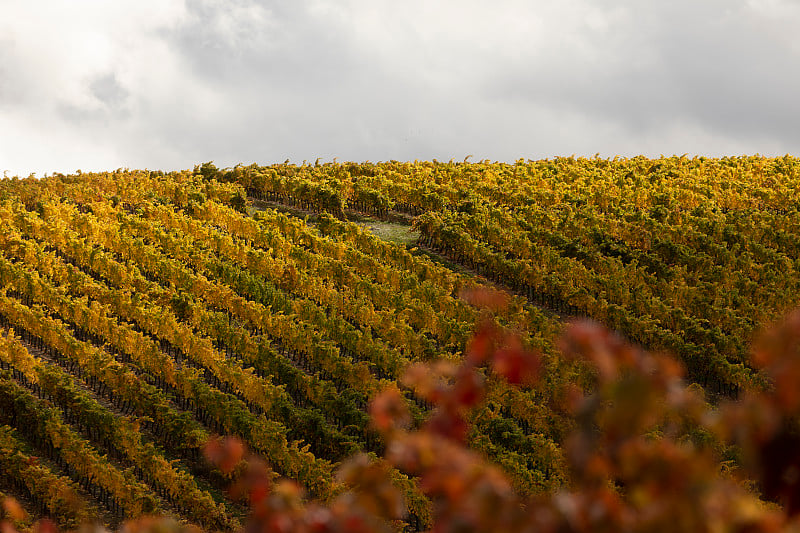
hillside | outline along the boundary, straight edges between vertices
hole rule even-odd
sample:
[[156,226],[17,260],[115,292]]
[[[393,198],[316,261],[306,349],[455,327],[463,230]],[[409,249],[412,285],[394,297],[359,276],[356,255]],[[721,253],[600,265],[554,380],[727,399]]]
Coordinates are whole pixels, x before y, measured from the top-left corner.
[[[516,388],[489,374],[487,402],[472,412],[468,444],[502,466],[522,495],[549,492],[568,483],[561,444],[573,423],[559,408],[563,383],[589,383],[584,367],[559,359],[553,345],[569,316],[589,316],[648,348],[676,353],[712,400],[735,396],[743,386],[760,386],[763,378],[749,364],[747,347],[754,332],[798,303],[800,258],[800,160],[752,157],[717,159],[561,159],[513,164],[408,162],[251,166],[220,170],[207,163],[190,172],[121,171],[0,182],[0,321],[3,333],[0,343],[0,492],[17,496],[34,516],[53,515],[66,527],[96,516],[114,526],[123,518],[159,511],[211,529],[234,529],[245,511],[223,495],[229,479],[202,459],[201,446],[214,434],[235,434],[269,462],[276,474],[298,480],[313,498],[328,499],[343,489],[332,473],[336,464],[359,450],[383,454],[383,437],[370,426],[365,406],[380,390],[397,381],[412,361],[459,360],[482,312],[462,296],[472,289],[492,285],[515,293],[498,323],[521,333],[524,344],[544,353],[544,380],[534,388]],[[414,527],[429,523],[430,506],[408,477],[395,471],[393,480],[406,494]],[[399,384],[416,423],[427,417],[431,406],[407,386]]]

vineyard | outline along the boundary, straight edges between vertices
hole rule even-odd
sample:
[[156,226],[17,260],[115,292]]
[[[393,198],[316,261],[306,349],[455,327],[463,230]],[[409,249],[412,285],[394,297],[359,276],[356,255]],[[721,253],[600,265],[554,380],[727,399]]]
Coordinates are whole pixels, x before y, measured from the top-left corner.
[[[576,423],[564,410],[566,385],[589,388],[595,376],[585,364],[561,357],[556,342],[571,317],[590,317],[649,350],[674,353],[687,369],[687,380],[702,387],[711,405],[768,385],[749,357],[753,335],[800,303],[800,159],[780,158],[559,159],[511,164],[418,162],[290,164],[219,169],[209,162],[187,172],[123,171],[1,181],[0,188],[0,494],[13,496],[31,517],[51,516],[64,529],[96,519],[112,527],[143,514],[164,514],[208,530],[236,530],[248,511],[225,491],[238,474],[205,460],[202,447],[216,435],[235,435],[270,466],[271,476],[297,480],[311,500],[330,501],[347,490],[347,480],[335,475],[338,464],[359,451],[381,458],[387,449],[386,435],[371,423],[367,407],[380,392],[397,386],[414,428],[433,415],[434,406],[419,384],[400,379],[415,362],[462,362],[478,323],[513,332],[522,349],[541,353],[541,377],[534,386],[482,369],[485,400],[469,411],[464,441],[504,471],[521,496],[548,494],[571,483],[563,442]],[[431,525],[432,505],[410,473],[390,468],[391,483],[405,497],[405,527],[417,531]],[[490,314],[469,295],[507,291],[502,313]],[[393,227],[401,242],[384,238]]]

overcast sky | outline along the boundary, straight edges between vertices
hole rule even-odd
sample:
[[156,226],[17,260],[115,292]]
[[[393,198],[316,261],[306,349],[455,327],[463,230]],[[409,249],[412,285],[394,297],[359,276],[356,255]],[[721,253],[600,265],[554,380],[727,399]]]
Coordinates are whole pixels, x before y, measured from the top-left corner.
[[0,0],[0,170],[20,175],[126,168],[183,169],[213,159],[219,167],[253,163],[347,160],[482,159],[509,161],[569,155],[720,155],[800,153],[800,1],[796,0],[426,0]]

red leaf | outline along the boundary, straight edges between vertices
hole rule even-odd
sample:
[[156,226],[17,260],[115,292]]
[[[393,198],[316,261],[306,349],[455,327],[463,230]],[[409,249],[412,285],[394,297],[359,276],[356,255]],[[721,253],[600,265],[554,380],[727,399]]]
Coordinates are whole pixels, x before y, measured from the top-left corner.
[[519,338],[514,335],[508,339],[506,346],[496,351],[494,355],[493,363],[493,368],[496,373],[503,376],[512,384],[524,384],[529,385],[533,383],[538,379],[541,366],[541,358],[538,353],[524,348]]

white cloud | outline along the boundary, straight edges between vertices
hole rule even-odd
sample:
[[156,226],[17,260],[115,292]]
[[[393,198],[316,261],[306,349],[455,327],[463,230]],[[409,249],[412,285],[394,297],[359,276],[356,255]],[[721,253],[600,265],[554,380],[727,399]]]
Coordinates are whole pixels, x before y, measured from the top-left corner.
[[[143,80],[160,74],[169,77],[181,71],[163,68],[180,62],[156,35],[178,22],[186,15],[183,2],[159,0],[106,2],[102,0],[65,2],[56,0],[29,2],[12,0],[0,6],[0,35],[4,36],[0,50],[0,69],[4,78],[12,81],[0,87],[0,111],[3,115],[3,127],[0,137],[0,169],[16,173],[65,171],[113,166],[125,152],[126,130],[135,119],[139,101],[157,93],[157,83],[147,84]],[[118,92],[115,106],[101,97],[103,81]]]
[[6,0],[0,7],[0,169],[20,174],[121,167],[185,168],[213,158],[219,165],[338,157],[350,160],[484,158],[510,160],[572,154],[743,153],[786,153],[800,145],[796,96],[800,92],[799,41],[800,5],[791,0],[546,0],[389,1],[385,0],[118,0],[30,1]]

